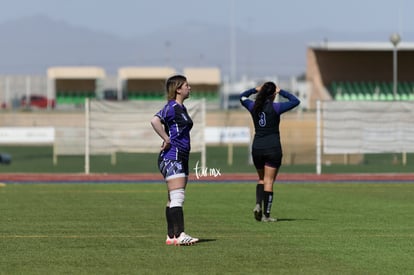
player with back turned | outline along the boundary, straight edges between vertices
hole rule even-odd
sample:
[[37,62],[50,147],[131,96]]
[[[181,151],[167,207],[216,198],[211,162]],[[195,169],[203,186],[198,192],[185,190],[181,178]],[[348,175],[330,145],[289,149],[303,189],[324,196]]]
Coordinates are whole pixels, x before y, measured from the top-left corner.
[[[271,82],[267,82],[262,85],[248,90],[240,94],[240,103],[250,112],[254,125],[255,133],[252,145],[252,157],[259,179],[256,188],[256,205],[253,210],[256,221],[270,222],[274,222],[278,220],[270,216],[273,200],[273,185],[279,171],[282,161],[282,149],[279,128],[281,114],[290,110],[299,105],[300,101],[297,97],[290,93],[277,87],[275,83]],[[288,100],[284,102],[273,102],[277,94]],[[256,93],[256,98],[254,101],[248,98]]]

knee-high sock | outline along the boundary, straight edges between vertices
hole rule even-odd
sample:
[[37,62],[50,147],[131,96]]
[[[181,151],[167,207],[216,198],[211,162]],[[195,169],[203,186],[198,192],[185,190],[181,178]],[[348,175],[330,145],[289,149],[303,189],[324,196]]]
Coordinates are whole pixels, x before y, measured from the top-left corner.
[[174,234],[177,238],[183,231],[184,233],[184,219],[183,208],[181,207],[173,207],[169,210],[172,218],[173,224],[173,228]]
[[167,206],[165,212],[167,224],[167,233],[170,238],[173,238],[174,236],[174,225],[173,220],[169,206]]
[[256,204],[259,204],[261,208],[262,206],[262,204],[264,196],[264,185],[262,184],[257,184],[256,187]]
[[264,215],[269,218],[272,206],[273,196],[273,192],[270,192],[264,191]]

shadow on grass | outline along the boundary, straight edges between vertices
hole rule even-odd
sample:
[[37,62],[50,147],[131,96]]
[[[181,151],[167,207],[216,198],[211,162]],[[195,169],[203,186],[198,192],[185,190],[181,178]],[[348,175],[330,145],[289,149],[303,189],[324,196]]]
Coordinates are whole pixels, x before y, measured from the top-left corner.
[[316,221],[316,219],[302,219],[286,218],[277,218],[277,222],[286,222],[301,221]]
[[197,243],[212,242],[216,241],[218,239],[200,239]]

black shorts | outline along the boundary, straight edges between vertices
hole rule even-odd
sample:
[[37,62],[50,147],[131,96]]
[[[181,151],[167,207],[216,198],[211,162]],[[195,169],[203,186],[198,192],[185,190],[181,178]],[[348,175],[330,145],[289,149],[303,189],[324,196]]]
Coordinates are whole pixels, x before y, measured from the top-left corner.
[[283,156],[281,148],[259,149],[254,149],[253,147],[252,152],[252,156],[253,162],[257,170],[258,169],[264,169],[264,166],[269,166],[274,168],[278,168],[281,166],[282,160],[282,156]]

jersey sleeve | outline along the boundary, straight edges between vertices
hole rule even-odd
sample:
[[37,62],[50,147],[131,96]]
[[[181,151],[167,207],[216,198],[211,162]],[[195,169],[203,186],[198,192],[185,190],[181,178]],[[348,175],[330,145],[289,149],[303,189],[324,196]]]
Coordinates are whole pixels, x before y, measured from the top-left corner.
[[254,105],[254,101],[248,98],[250,97],[248,96],[252,96],[251,95],[256,93],[257,92],[255,88],[254,88],[247,90],[241,93],[240,96],[240,101],[243,107],[250,111],[252,110]]
[[174,118],[174,108],[171,108],[168,104],[166,105],[165,105],[163,109],[162,109],[154,115],[158,117],[159,117],[161,121],[164,125],[169,121]]
[[284,90],[280,90],[279,95],[283,97],[288,99],[288,101],[286,102],[278,102],[273,104],[274,108],[275,111],[279,114],[281,114],[290,110],[294,108],[300,104],[300,100],[295,96],[291,93]]

